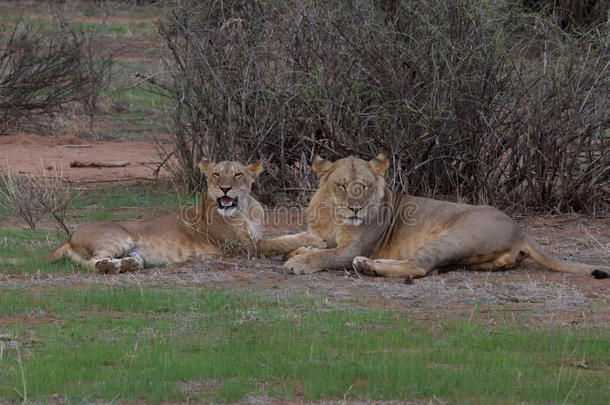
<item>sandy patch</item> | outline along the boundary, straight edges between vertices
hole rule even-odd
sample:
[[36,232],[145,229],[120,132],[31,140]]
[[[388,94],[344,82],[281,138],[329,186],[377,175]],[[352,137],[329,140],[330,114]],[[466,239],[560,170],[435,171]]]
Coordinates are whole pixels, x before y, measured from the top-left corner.
[[[41,174],[45,176],[53,175],[55,166],[62,172],[64,177],[74,182],[118,181],[141,178],[146,179],[153,178],[154,162],[159,161],[159,154],[156,146],[149,142],[128,142],[94,141],[84,140],[74,137],[44,137],[22,133],[8,136],[0,136],[0,173],[24,173]],[[114,168],[71,168],[69,163],[76,160],[81,161],[116,162],[129,162],[129,166]],[[166,174],[163,170],[161,176]],[[82,147],[71,147],[75,145]]]

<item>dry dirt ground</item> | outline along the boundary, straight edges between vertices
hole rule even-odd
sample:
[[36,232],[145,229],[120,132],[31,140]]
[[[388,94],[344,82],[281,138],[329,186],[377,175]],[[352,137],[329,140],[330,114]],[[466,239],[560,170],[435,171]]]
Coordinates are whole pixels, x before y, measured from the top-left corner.
[[[34,287],[55,286],[77,286],[98,283],[109,285],[156,286],[204,286],[243,288],[273,297],[294,294],[314,295],[330,305],[368,305],[395,308],[413,313],[417,318],[433,320],[458,316],[496,323],[526,322],[553,327],[576,325],[607,327],[610,320],[610,281],[548,271],[528,258],[517,270],[492,273],[458,270],[417,279],[412,285],[405,285],[401,279],[370,278],[351,271],[324,272],[308,276],[294,276],[285,273],[280,262],[269,259],[223,258],[192,261],[186,264],[147,269],[139,273],[112,275],[85,273],[40,276],[0,275],[0,284]],[[72,181],[118,180],[136,177],[151,177],[152,169],[138,162],[158,159],[155,146],[144,142],[96,142],[17,135],[9,137],[0,137],[0,173],[9,169],[21,172],[40,172],[42,167],[60,164],[66,177]],[[545,247],[567,259],[607,265],[610,261],[610,217],[591,217],[579,215],[531,216],[516,218],[525,230]],[[268,233],[277,234],[297,231],[304,227],[297,212],[290,215],[276,216],[267,229]],[[88,160],[129,161],[130,165],[124,168],[104,169],[69,169],[70,159]],[[65,144],[91,143],[91,148],[67,148]]]
[[[151,179],[159,157],[158,146],[149,142],[120,142],[85,140],[75,137],[44,137],[31,134],[20,134],[0,136],[0,173],[25,173],[42,174],[48,176],[54,175],[56,169],[66,178],[75,183],[115,182],[137,179]],[[106,163],[126,162],[130,164],[123,167],[104,167],[100,168],[90,167],[70,167],[71,161],[92,161]]]

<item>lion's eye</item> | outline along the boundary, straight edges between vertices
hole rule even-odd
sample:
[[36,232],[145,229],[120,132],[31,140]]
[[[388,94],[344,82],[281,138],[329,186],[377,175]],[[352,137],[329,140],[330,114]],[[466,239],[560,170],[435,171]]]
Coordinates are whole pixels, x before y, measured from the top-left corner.
[[237,178],[241,177],[242,175],[242,173],[235,173],[234,177]]
[[214,178],[219,178],[219,173],[214,173],[212,174]]
[[338,184],[338,188],[344,191],[346,190],[346,188],[344,184]]

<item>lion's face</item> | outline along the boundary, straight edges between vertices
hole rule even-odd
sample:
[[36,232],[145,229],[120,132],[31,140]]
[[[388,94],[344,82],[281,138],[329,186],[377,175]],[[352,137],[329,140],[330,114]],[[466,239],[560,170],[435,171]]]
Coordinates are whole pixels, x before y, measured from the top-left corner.
[[262,160],[245,166],[239,162],[233,161],[226,161],[215,163],[204,159],[198,164],[206,177],[207,187],[207,195],[214,201],[216,201],[218,213],[224,216],[229,217],[235,215],[242,208],[251,190],[251,186],[263,169],[263,164]]
[[347,225],[358,226],[373,220],[381,208],[382,201],[384,194],[385,184],[383,176],[388,166],[388,161],[384,155],[380,154],[374,159],[367,161],[351,156],[334,162],[327,161],[318,157],[314,160],[313,169],[320,177],[320,189],[324,189],[328,195],[328,200],[334,213],[335,218]]

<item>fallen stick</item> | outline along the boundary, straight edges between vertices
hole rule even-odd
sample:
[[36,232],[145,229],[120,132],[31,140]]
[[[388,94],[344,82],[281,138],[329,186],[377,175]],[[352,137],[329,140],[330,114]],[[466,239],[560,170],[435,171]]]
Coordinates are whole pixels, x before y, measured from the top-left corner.
[[[101,180],[70,180],[69,183],[77,185],[80,184],[103,183],[125,182],[130,181],[147,181],[154,182],[155,180],[154,178],[140,177],[130,177],[128,178],[109,179]],[[82,188],[85,189],[87,188]]]
[[91,145],[89,144],[67,144],[62,146],[70,148],[91,148]]
[[97,167],[99,168],[104,167],[123,167],[128,166],[131,162],[106,162],[84,161],[73,161],[70,163],[70,167],[78,168]]

